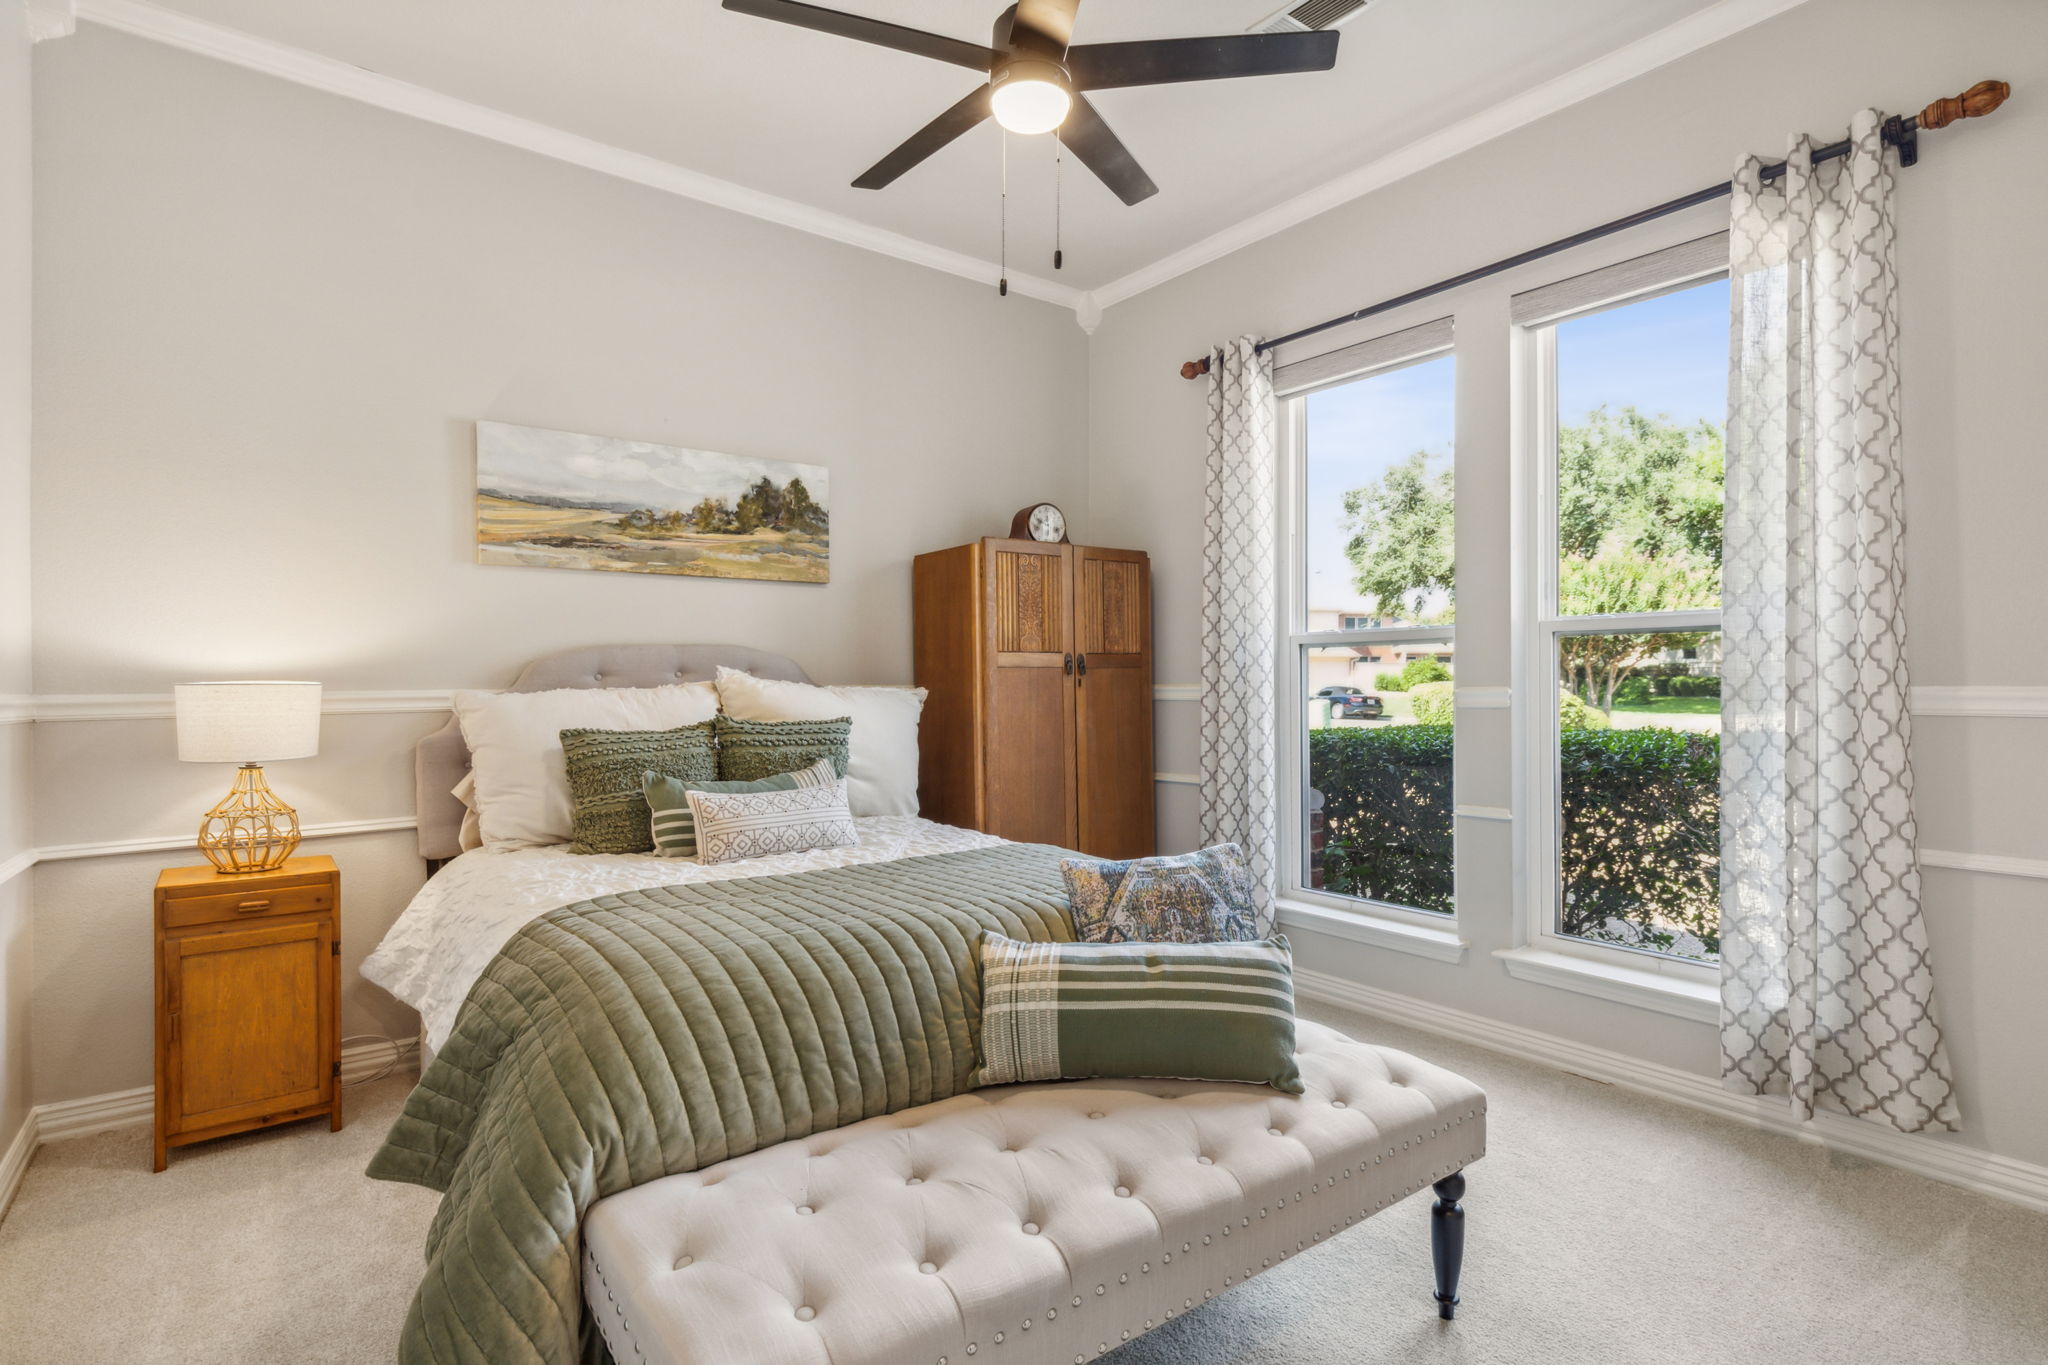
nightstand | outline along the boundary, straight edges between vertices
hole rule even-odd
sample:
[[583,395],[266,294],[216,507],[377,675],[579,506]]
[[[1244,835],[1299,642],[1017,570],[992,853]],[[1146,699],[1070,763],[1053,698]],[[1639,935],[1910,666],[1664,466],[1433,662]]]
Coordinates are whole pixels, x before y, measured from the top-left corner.
[[335,1131],[342,1127],[338,1006],[340,968],[339,871],[330,856],[295,857],[273,872],[224,875],[211,866],[173,868],[160,873],[155,890],[155,1171],[164,1171],[169,1147],[326,1115]]

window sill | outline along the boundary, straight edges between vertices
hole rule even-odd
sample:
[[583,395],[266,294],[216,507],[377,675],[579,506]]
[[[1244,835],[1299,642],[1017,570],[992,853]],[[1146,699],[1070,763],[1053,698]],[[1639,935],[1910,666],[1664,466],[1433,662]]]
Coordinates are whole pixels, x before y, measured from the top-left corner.
[[1414,923],[1359,911],[1344,911],[1283,897],[1278,901],[1277,920],[1282,929],[1298,929],[1376,947],[1388,948],[1448,963],[1462,963],[1467,945],[1453,929]]
[[1704,1023],[1719,1022],[1719,991],[1715,983],[1530,946],[1494,951],[1510,975],[1517,978]]

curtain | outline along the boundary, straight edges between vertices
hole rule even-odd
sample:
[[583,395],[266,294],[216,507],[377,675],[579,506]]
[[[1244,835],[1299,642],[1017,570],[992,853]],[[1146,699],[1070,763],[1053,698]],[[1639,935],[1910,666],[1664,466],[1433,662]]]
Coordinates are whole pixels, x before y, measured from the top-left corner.
[[1730,248],[1733,307],[1725,528],[1721,1010],[1724,1083],[1738,1092],[1787,1095],[1801,1121],[1822,1109],[1879,1121],[1906,1133],[1955,1127],[1957,1114],[1934,998],[1916,852],[1903,605],[1903,509],[1892,204],[1895,169],[1874,111],[1855,118],[1849,155],[1815,166],[1809,140],[1795,140],[1782,179],[1766,185],[1752,157],[1735,174]]
[[1203,844],[1240,843],[1250,865],[1263,933],[1271,930],[1277,813],[1274,761],[1276,583],[1275,560],[1276,411],[1270,354],[1257,351],[1251,337],[1222,345],[1210,368],[1203,543],[1200,750],[1200,836]]

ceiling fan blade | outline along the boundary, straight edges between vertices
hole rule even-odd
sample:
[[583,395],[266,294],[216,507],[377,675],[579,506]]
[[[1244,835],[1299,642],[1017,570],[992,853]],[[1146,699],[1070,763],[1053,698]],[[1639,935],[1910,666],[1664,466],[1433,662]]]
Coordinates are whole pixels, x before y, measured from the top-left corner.
[[1235,35],[1095,44],[1071,48],[1065,60],[1076,91],[1327,70],[1334,66],[1340,34],[1330,30],[1300,33]]
[[857,40],[986,72],[993,68],[999,54],[984,46],[930,33],[858,15],[849,14],[791,0],[723,0],[725,9]]
[[1063,143],[1127,205],[1133,205],[1157,193],[1158,188],[1086,98],[1076,94],[1070,113],[1057,133]]
[[1078,0],[1017,0],[1011,22],[1009,41],[1013,51],[1034,53],[1057,60],[1067,51],[1071,42]]
[[883,188],[990,116],[990,88],[984,84],[923,127],[853,182],[854,187],[866,189]]

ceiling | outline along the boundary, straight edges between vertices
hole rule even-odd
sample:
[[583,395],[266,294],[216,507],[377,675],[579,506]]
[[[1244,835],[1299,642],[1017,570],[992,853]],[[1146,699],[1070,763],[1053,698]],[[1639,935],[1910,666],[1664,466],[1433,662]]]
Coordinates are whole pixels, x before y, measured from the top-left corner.
[[[853,190],[848,181],[975,84],[972,71],[725,11],[713,0],[170,0],[170,8],[985,260],[997,256],[1002,134],[986,123],[883,191]],[[1343,27],[1337,68],[1326,73],[1104,91],[1090,97],[1161,187],[1156,197],[1128,208],[1071,160],[1063,183],[1065,270],[1052,273],[1054,182],[1050,138],[1010,137],[1010,267],[1086,290],[1099,288],[1224,229],[1711,6],[1705,0],[1376,0]],[[1273,14],[1281,0],[1086,0],[1077,17],[1076,42],[1241,32]],[[983,43],[1003,0],[830,0],[836,7]]]

